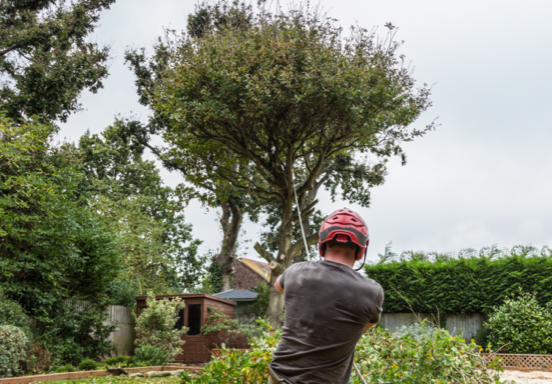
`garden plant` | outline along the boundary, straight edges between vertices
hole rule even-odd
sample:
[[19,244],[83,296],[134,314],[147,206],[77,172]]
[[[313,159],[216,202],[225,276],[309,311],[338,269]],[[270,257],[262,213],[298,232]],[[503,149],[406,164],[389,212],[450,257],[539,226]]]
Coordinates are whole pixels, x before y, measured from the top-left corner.
[[525,292],[520,289],[518,293],[507,296],[504,303],[496,308],[489,316],[488,320],[484,325],[488,332],[488,341],[497,348],[501,348],[501,352],[527,354],[527,353],[544,354],[552,354],[552,302],[545,306],[539,304],[536,293]]
[[165,354],[168,361],[172,361],[182,350],[181,346],[185,343],[180,337],[187,332],[189,328],[175,329],[175,325],[177,321],[180,310],[184,308],[185,304],[181,299],[177,297],[171,300],[167,299],[156,300],[155,295],[151,292],[149,292],[146,300],[147,308],[143,309],[138,317],[133,313],[136,323],[136,344],[140,349],[147,348],[139,352],[136,350],[136,354],[150,355],[157,360],[161,356],[156,352],[154,353],[152,348],[159,348],[162,353]]
[[[355,360],[365,380],[370,383],[403,384],[433,383],[484,384],[500,383],[497,373],[488,369],[479,354],[482,349],[473,342],[468,343],[459,337],[454,337],[445,330],[432,327],[423,323],[410,332],[396,336],[380,328],[370,331],[362,337],[356,348]],[[265,382],[268,378],[267,366],[272,359],[272,354],[279,342],[281,330],[272,333],[264,333],[251,341],[251,350],[246,352],[231,350],[208,363],[198,377],[193,377],[185,371],[182,375],[181,384],[232,383],[255,384]],[[353,372],[352,383],[362,384],[361,380]],[[260,323],[266,329],[270,329],[267,323]],[[493,367],[501,369],[498,365]]]

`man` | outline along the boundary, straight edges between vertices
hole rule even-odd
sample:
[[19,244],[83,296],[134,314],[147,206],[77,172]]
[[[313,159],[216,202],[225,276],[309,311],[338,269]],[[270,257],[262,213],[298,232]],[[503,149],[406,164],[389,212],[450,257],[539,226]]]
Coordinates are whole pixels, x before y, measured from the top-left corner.
[[282,339],[269,366],[270,375],[269,384],[283,383],[296,384],[346,384],[349,380],[353,364],[355,347],[362,334],[379,321],[384,295],[380,285],[352,269],[356,260],[360,260],[366,253],[369,242],[368,229],[363,219],[355,211],[345,208],[333,213],[327,217],[320,228],[319,251],[324,260],[303,262],[292,265],[275,283],[275,289],[284,294],[285,306],[285,316]]

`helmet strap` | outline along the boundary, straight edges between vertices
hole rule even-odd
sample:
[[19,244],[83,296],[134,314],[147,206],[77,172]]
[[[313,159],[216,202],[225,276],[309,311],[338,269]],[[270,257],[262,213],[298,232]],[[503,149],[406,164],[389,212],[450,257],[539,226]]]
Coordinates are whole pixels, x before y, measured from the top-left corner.
[[368,245],[367,245],[365,249],[363,260],[363,261],[360,267],[354,270],[357,271],[358,271],[362,269],[365,264],[367,255]]

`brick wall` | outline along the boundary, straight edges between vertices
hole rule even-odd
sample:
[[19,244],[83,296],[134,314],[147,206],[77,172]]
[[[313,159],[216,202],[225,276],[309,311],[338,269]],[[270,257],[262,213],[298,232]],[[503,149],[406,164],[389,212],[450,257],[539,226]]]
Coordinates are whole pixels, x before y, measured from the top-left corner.
[[233,284],[232,289],[247,289],[251,287],[257,286],[261,282],[266,282],[262,277],[240,261],[236,261],[234,265],[234,273]]

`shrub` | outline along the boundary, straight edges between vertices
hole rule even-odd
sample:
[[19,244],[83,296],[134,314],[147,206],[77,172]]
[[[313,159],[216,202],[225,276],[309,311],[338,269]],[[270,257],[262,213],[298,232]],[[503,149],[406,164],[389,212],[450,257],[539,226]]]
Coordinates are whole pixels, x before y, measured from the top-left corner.
[[504,304],[496,308],[494,312],[489,315],[488,322],[484,324],[488,331],[488,341],[497,347],[504,346],[502,351],[510,353],[530,353],[547,354],[552,353],[552,311],[549,306],[545,307],[541,306],[537,300],[537,294],[524,292],[520,290],[518,295],[512,295],[506,298]]
[[181,340],[181,336],[189,330],[185,326],[181,330],[175,329],[175,325],[179,317],[178,314],[185,304],[178,297],[172,300],[164,299],[156,301],[154,293],[149,292],[146,302],[148,307],[143,309],[139,317],[133,314],[136,321],[136,334],[137,338],[136,345],[141,348],[147,346],[153,346],[162,349],[166,354],[169,361],[173,361],[176,356],[182,352],[181,346],[185,342]]
[[[438,309],[441,314],[481,313],[490,313],[494,307],[502,304],[505,296],[517,292],[519,287],[528,292],[539,292],[538,300],[542,306],[552,300],[552,258],[548,250],[541,253],[529,252],[523,247],[515,247],[510,254],[497,256],[495,251],[466,256],[466,251],[455,259],[436,257],[434,262],[411,256],[411,260],[404,260],[368,265],[364,269],[368,276],[381,284],[386,294],[383,308],[384,312],[397,313],[413,311],[419,313],[433,313]],[[412,305],[409,309],[406,301]]]
[[52,362],[52,353],[46,350],[40,342],[35,340],[31,342],[27,352],[27,355],[22,366],[23,372],[27,373],[31,373],[35,374],[39,372],[45,372],[50,370]]
[[133,365],[138,366],[165,366],[168,362],[168,356],[165,350],[159,347],[145,345],[135,350],[135,356],[130,360]]
[[28,345],[28,339],[23,330],[13,325],[0,325],[0,377],[10,377],[19,373],[21,369],[21,364],[25,357]]
[[64,365],[55,369],[54,372],[57,373],[74,372],[75,372],[75,368],[70,364],[65,364],[67,365]]
[[79,370],[84,371],[94,370],[98,368],[98,363],[95,361],[91,359],[86,359],[82,361],[78,364],[78,366]]
[[95,358],[108,355],[114,350],[114,345],[108,339],[111,332],[116,329],[116,325],[106,322],[107,314],[101,306],[86,302],[67,301],[59,303],[57,313],[46,322],[41,322],[38,327],[39,337],[45,348],[54,355],[54,365],[61,365],[66,363],[77,364],[82,360]]
[[9,299],[4,293],[2,289],[0,289],[0,325],[12,325],[17,327],[24,331],[30,337],[29,323],[29,319],[20,304],[14,301]]
[[249,349],[249,341],[252,337],[256,327],[244,325],[240,325],[239,321],[231,318],[212,307],[207,308],[211,313],[205,324],[201,329],[201,334],[207,337],[209,344],[208,348],[221,348],[223,345],[227,348],[242,349]]
[[113,366],[118,365],[125,366],[129,363],[130,357],[121,355],[118,356],[109,358],[104,360],[104,364],[108,366]]
[[[478,347],[473,341],[468,344],[459,337],[453,337],[444,329],[436,329],[423,324],[416,326],[417,330],[404,333],[400,336],[393,335],[387,331],[379,328],[364,335],[357,345],[355,359],[360,370],[366,381],[375,383],[384,382],[389,384],[448,383],[499,383],[499,375],[488,370],[480,356]],[[357,375],[353,373],[351,383],[362,384]]]
[[[445,330],[432,328],[422,324],[414,332],[418,340],[411,337],[408,333],[398,337],[380,328],[369,332],[363,336],[357,345],[355,358],[363,376],[369,383],[406,384],[433,383],[493,384],[499,382],[498,375],[491,373],[485,366],[479,354],[479,347],[473,343],[467,344],[462,339],[453,337]],[[279,342],[280,330],[271,335],[267,333],[253,339],[251,343],[253,349],[249,352],[241,351],[229,351],[218,358],[212,359],[199,374],[196,378],[186,372],[181,375],[181,384],[239,383],[246,384],[264,383],[268,379],[267,366],[272,359],[272,354]],[[355,384],[362,383],[353,371],[351,382]],[[265,330],[267,325],[261,322]]]

